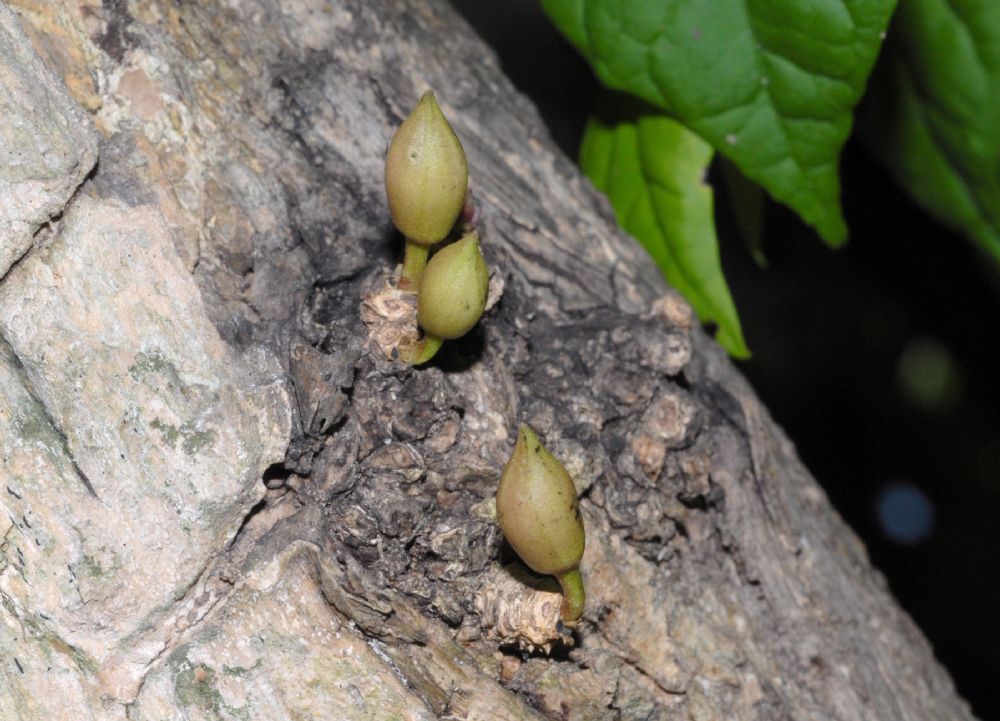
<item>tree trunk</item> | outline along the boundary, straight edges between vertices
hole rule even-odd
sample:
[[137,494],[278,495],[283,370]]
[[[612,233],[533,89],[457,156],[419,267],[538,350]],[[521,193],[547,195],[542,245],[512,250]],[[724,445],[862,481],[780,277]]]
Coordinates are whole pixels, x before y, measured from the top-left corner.
[[[0,14],[0,455],[0,719],[166,719],[971,719],[945,671],[749,387],[632,240],[617,230],[606,203],[553,146],[531,105],[505,80],[491,54],[445,3],[417,0],[151,0],[16,0]],[[384,285],[401,255],[381,189],[383,156],[393,131],[426,88],[433,88],[466,149],[491,279],[491,306],[478,329],[419,370],[388,359],[382,349],[394,310],[413,311]],[[551,581],[521,570],[496,529],[491,499],[520,421],[530,423],[578,482],[588,537],[582,568],[589,597],[583,621],[574,631],[559,626]]]

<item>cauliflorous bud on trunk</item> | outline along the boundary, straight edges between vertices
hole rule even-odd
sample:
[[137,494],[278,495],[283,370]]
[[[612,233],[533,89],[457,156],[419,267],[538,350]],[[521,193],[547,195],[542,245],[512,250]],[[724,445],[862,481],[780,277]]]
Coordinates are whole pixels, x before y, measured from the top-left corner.
[[483,315],[488,295],[489,273],[481,252],[477,233],[470,232],[454,243],[439,250],[428,263],[420,281],[418,293],[418,322],[427,335],[445,339],[455,339],[467,333]]
[[394,225],[410,240],[425,245],[437,243],[448,235],[464,205],[468,181],[467,163],[461,143],[442,113],[432,92],[424,94],[416,107],[398,129],[389,146],[385,167],[385,186]]
[[537,573],[555,575],[563,587],[564,599],[561,611],[563,620],[568,623],[575,623],[583,613],[585,599],[582,581],[578,567],[585,548],[585,534],[579,510],[577,495],[573,481],[561,463],[543,447],[536,434],[526,425],[522,425],[514,451],[501,476],[496,498],[497,516],[504,535],[523,561]]

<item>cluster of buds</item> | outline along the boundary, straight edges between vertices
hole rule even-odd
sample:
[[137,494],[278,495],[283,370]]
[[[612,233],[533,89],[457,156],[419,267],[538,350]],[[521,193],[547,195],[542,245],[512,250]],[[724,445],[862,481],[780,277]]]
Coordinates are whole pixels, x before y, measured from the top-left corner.
[[428,91],[395,133],[387,152],[385,168],[385,187],[393,223],[406,239],[403,267],[399,282],[400,289],[417,291],[418,321],[424,332],[424,339],[408,351],[407,360],[416,365],[430,361],[445,340],[458,338],[468,332],[478,321],[485,309],[488,292],[489,273],[480,249],[478,234],[473,231],[438,251],[428,260],[430,248],[449,236],[465,205],[468,188],[468,168],[462,144],[441,111],[432,92]]
[[[462,145],[437,104],[433,94],[427,91],[393,137],[386,156],[385,185],[393,222],[407,240],[399,288],[417,291],[417,319],[425,335],[404,357],[415,365],[429,361],[445,340],[458,338],[471,330],[482,316],[487,302],[489,276],[476,231],[470,231],[429,258],[430,247],[445,240],[451,233],[466,203],[468,180],[467,163]],[[544,446],[529,426],[522,425],[511,457],[501,476],[496,498],[497,516],[503,534],[527,566],[537,573],[554,575],[564,590],[560,616],[567,625],[577,624],[584,610],[585,596],[579,566],[586,542],[574,483],[564,467]]]

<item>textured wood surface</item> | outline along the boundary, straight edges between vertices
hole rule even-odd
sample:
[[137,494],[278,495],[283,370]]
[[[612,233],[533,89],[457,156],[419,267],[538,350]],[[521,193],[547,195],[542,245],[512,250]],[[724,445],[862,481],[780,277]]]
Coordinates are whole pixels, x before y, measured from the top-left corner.
[[[702,331],[635,242],[616,229],[608,205],[551,142],[534,109],[507,82],[490,52],[445,3],[416,0],[250,0],[242,2],[17,1],[13,3],[40,56],[90,115],[100,137],[98,166],[68,205],[101,201],[155,213],[196,285],[211,323],[245,368],[267,366],[290,393],[293,424],[285,459],[263,474],[267,490],[234,536],[213,549],[198,580],[137,634],[116,639],[120,653],[76,670],[91,718],[165,718],[798,719],[971,719],[919,631],[891,598],[882,578],[739,373]],[[401,240],[391,227],[382,189],[382,157],[394,129],[427,88],[432,88],[465,147],[495,302],[478,328],[418,371],[385,359],[361,318],[362,297],[380,288],[401,256]],[[518,570],[494,523],[491,499],[520,422],[529,422],[576,477],[589,538],[582,569],[589,596],[584,621],[572,634],[547,626],[551,586]],[[123,272],[117,266],[93,268],[97,275]],[[287,666],[309,663],[298,677]]]

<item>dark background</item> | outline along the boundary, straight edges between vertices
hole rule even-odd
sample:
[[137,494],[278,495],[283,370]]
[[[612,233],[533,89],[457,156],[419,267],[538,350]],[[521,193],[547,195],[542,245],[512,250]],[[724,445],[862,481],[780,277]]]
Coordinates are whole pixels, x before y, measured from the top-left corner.
[[[1000,270],[961,237],[938,224],[912,203],[856,141],[850,141],[842,158],[843,203],[852,241],[841,251],[828,250],[813,232],[782,206],[771,203],[766,207],[763,246],[769,268],[761,269],[750,256],[721,186],[716,182],[717,221],[724,267],[753,357],[739,364],[842,515],[861,536],[897,598],[920,625],[980,719],[1000,718],[1000,583],[995,582],[1000,541]],[[451,0],[496,51],[508,76],[536,103],[555,140],[573,158],[598,87],[588,67],[542,14],[538,0]]]

